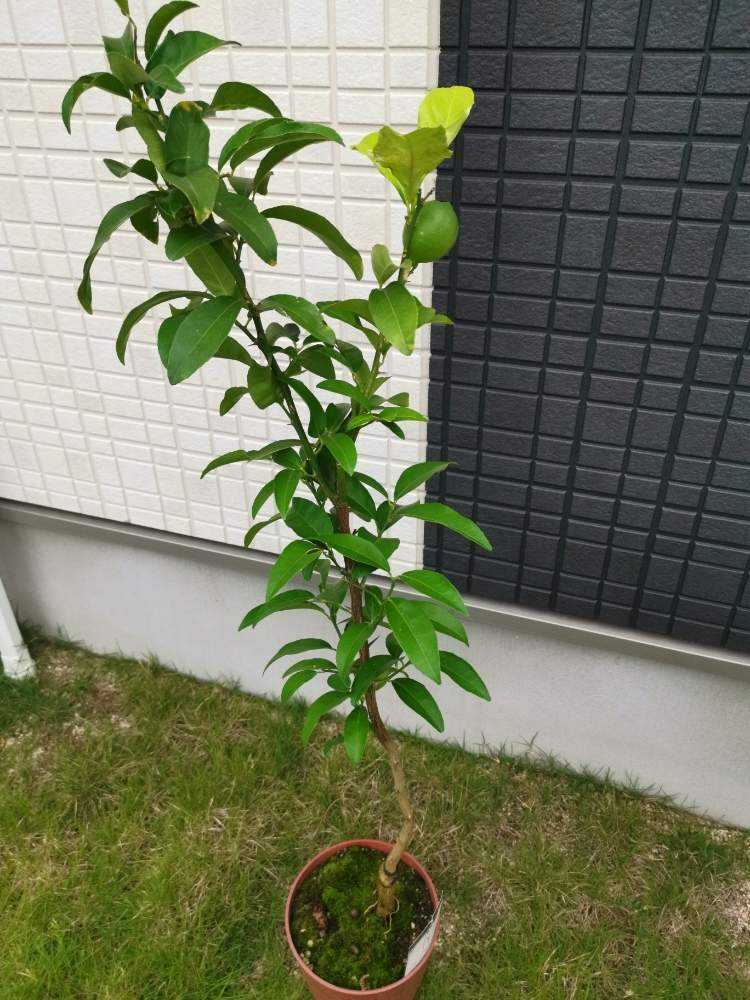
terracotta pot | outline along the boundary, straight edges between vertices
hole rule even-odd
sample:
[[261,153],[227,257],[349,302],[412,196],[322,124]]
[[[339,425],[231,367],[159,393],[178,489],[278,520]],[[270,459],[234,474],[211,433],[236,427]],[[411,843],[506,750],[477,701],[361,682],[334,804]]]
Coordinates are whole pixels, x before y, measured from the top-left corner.
[[[439,932],[439,920],[429,948],[418,965],[405,977],[385,987],[365,990],[351,990],[330,984],[318,977],[304,961],[295,947],[291,933],[291,920],[292,904],[299,887],[309,875],[331,857],[351,847],[362,847],[374,849],[387,856],[392,845],[379,840],[360,839],[348,841],[329,847],[311,859],[294,880],[287,899],[285,911],[285,928],[288,944],[310,991],[315,1000],[359,1000],[363,998],[379,998],[383,1000],[413,1000],[421,984]],[[427,872],[413,856],[405,852],[402,861],[418,873],[426,885],[434,908],[438,906],[438,896],[434,885]]]

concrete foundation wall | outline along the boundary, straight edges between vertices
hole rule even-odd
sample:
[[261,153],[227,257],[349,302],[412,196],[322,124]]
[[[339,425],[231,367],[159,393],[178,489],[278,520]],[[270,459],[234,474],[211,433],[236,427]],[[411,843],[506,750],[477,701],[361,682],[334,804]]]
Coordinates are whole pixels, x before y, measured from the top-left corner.
[[[490,704],[473,699],[446,679],[435,693],[446,719],[446,737],[477,749],[484,743],[522,753],[532,741],[537,749],[553,753],[576,768],[608,769],[617,780],[631,780],[673,795],[681,803],[733,823],[750,827],[750,662],[742,657],[558,616],[537,614],[512,606],[475,601],[470,624],[471,658],[485,678],[494,698]],[[235,679],[249,692],[269,696],[278,694],[281,669],[261,675],[264,663],[282,642],[321,628],[322,618],[308,613],[288,613],[271,618],[252,631],[238,633],[235,628],[245,612],[262,598],[268,557],[210,542],[0,501],[0,573],[19,616],[53,631],[59,627],[100,652],[118,650],[135,658],[154,653],[161,661],[204,679]],[[389,696],[383,700],[389,720],[398,727],[412,727],[415,717]]]

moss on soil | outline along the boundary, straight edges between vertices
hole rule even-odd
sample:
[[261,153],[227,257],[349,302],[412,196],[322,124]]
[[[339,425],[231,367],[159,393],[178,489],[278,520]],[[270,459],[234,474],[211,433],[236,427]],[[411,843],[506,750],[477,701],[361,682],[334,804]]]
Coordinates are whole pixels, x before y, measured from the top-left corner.
[[374,906],[376,881],[382,854],[369,848],[353,847],[331,858],[308,877],[300,888],[293,906],[292,919],[292,936],[298,952],[318,976],[336,986],[354,989],[372,989],[388,985],[403,978],[409,947],[427,924],[434,910],[424,882],[415,871],[401,864],[396,888],[398,908],[388,922],[376,916]]

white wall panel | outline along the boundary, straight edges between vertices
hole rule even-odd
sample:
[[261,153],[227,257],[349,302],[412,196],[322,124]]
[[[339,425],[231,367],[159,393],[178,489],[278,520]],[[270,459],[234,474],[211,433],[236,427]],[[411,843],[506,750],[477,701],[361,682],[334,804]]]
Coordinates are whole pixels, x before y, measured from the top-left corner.
[[[242,381],[229,362],[215,361],[183,385],[169,387],[155,351],[156,318],[137,327],[125,367],[114,356],[114,339],[123,312],[158,289],[195,286],[189,271],[124,227],[101,253],[94,268],[94,316],[83,314],[74,295],[82,264],[103,211],[138,191],[137,183],[115,180],[101,163],[103,155],[129,160],[143,153],[134,132],[115,133],[114,115],[125,103],[90,90],[78,104],[69,137],[58,114],[67,85],[80,74],[105,67],[98,35],[120,33],[123,23],[112,0],[8,0],[0,6],[0,81],[3,115],[0,124],[0,197],[2,228],[0,259],[0,496],[237,544],[247,527],[249,504],[271,467],[228,468],[200,482],[199,472],[212,455],[237,447],[255,448],[284,433],[280,412],[241,409],[219,418],[218,405],[225,385]],[[349,145],[382,121],[401,128],[413,124],[421,95],[437,80],[438,0],[397,3],[391,0],[210,0],[177,23],[238,40],[242,46],[213,53],[183,75],[189,91],[207,98],[222,80],[241,79],[262,86],[289,115],[332,123]],[[332,219],[364,254],[377,240],[398,248],[401,225],[399,205],[373,167],[351,150],[325,145],[301,152],[293,164],[276,169],[268,202],[299,201]],[[279,266],[249,271],[251,288],[260,295],[283,290],[315,300],[363,293],[341,262],[293,226],[279,224]],[[392,483],[404,467],[424,454],[424,426],[412,426],[407,443],[374,431],[360,438],[361,469]],[[411,358],[393,357],[394,391],[408,390],[416,407],[427,409],[427,335],[423,331],[421,349]],[[421,560],[421,533],[413,522],[403,526],[402,560],[413,565]],[[238,112],[212,124],[214,154],[244,116]],[[428,302],[432,276],[426,268],[416,275],[415,290]],[[284,536],[268,530],[254,544],[276,551]],[[130,0],[139,23],[157,4]]]

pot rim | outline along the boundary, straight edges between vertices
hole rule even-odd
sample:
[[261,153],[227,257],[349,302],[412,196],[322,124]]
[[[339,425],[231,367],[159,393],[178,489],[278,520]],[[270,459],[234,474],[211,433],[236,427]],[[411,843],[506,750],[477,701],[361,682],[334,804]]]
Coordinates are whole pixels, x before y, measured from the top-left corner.
[[[391,851],[392,844],[377,839],[359,838],[338,843],[319,852],[303,867],[294,880],[289,891],[285,907],[285,931],[288,945],[296,961],[304,975],[316,983],[344,998],[350,996],[354,992],[364,998],[382,996],[383,992],[410,981],[418,974],[423,972],[433,952],[440,928],[440,919],[438,915],[432,940],[428,949],[420,961],[409,974],[385,986],[372,989],[354,991],[348,988],[336,986],[319,977],[314,971],[301,957],[294,944],[291,932],[291,915],[292,905],[299,888],[309,875],[335,854],[353,847],[359,846],[374,849],[385,855]],[[419,874],[425,884],[431,899],[434,913],[440,901],[436,889],[427,871],[416,858],[405,851],[401,860]]]

